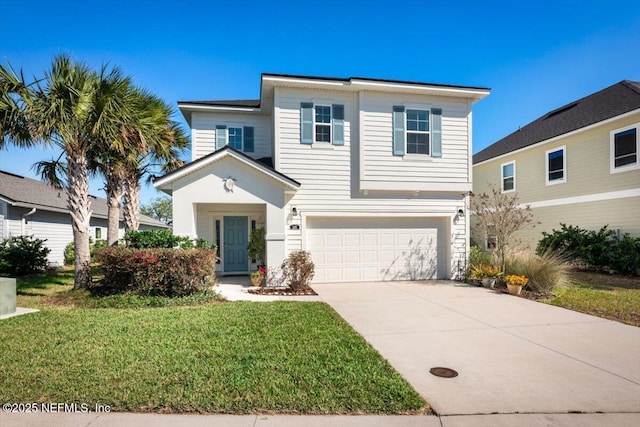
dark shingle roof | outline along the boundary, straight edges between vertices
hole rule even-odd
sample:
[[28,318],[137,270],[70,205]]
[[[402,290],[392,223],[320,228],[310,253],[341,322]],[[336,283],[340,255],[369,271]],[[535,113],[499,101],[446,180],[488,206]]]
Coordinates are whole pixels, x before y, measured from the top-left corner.
[[178,101],[178,104],[189,104],[209,106],[216,106],[237,107],[260,108],[260,99],[251,99],[249,100],[207,100],[185,101]]
[[484,149],[473,156],[473,164],[488,160],[499,156],[594,124],[640,108],[640,83],[627,80],[618,83],[552,111]]
[[[41,181],[25,177],[0,170],[0,197],[7,200],[12,204],[24,206],[35,207],[42,210],[63,211],[68,211],[67,197],[64,190],[57,190],[45,183]],[[107,218],[107,199],[91,196],[91,208],[94,217],[101,218]],[[150,217],[144,215],[140,215],[140,222],[146,225],[161,226],[166,227],[166,225]],[[122,214],[120,218],[122,221]]]

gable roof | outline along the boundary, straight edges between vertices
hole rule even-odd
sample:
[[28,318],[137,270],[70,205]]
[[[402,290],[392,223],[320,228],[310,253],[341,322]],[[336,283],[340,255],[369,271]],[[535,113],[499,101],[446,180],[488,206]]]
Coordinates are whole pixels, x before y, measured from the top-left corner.
[[[41,210],[65,213],[69,212],[67,197],[64,190],[58,190],[49,185],[44,182],[14,174],[0,170],[0,199],[7,201],[10,205],[19,207],[40,209]],[[106,199],[93,196],[90,196],[91,204],[92,216],[97,218],[106,219],[108,211],[107,203]],[[145,215],[140,215],[140,224],[170,228],[165,224]],[[120,220],[124,219],[121,213]]]
[[473,165],[532,145],[603,121],[640,108],[640,82],[624,80],[618,83],[559,108],[551,111],[513,133],[487,147],[473,156]]
[[265,158],[258,160],[254,159],[246,154],[227,145],[209,154],[183,166],[161,177],[154,179],[154,186],[157,188],[170,183],[180,178],[204,167],[220,159],[226,155],[229,155],[239,160],[247,165],[256,169],[291,188],[295,189],[299,188],[301,184],[299,182],[276,170],[270,166],[271,158]]

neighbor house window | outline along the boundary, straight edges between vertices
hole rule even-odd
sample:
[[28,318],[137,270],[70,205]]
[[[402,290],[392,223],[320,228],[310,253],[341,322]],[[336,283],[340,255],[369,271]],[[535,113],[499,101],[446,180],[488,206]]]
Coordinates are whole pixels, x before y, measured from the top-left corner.
[[565,147],[562,147],[546,151],[546,167],[547,177],[546,181],[547,185],[567,182],[566,181],[566,162]]
[[421,154],[429,154],[429,141],[430,137],[429,130],[429,110],[422,110],[406,109],[406,138],[407,144],[406,149],[406,153]]
[[497,237],[495,236],[488,236],[486,239],[486,249],[491,251],[496,249],[497,247]]
[[331,107],[329,106],[315,105],[315,142],[331,142]]
[[102,234],[101,236],[102,229],[100,227],[96,227],[95,232],[95,239],[97,240],[102,238]]
[[502,183],[502,192],[515,191],[515,162],[506,163],[501,165]]
[[611,134],[611,171],[614,172],[636,168],[639,166],[638,158],[639,144],[638,134],[640,126],[637,124],[632,126],[612,131]]

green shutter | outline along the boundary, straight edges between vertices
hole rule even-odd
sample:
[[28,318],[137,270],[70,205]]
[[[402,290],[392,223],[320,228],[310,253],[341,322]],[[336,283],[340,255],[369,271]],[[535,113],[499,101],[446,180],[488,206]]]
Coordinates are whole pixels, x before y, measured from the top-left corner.
[[313,103],[301,103],[301,143],[306,144],[313,144]]
[[252,127],[246,126],[248,127],[244,127],[244,142],[243,146],[244,148],[244,152],[254,152],[254,127]]
[[216,150],[223,148],[227,143],[227,127],[224,125],[216,125],[216,139],[215,137],[216,145]]
[[393,155],[401,156],[405,155],[405,110],[404,106],[393,106],[393,115],[392,119],[393,123]]
[[332,116],[333,138],[332,145],[344,145],[344,105],[337,105],[333,104],[332,107]]
[[431,131],[431,141],[432,157],[442,157],[442,109],[438,108],[432,108],[431,111],[432,116]]

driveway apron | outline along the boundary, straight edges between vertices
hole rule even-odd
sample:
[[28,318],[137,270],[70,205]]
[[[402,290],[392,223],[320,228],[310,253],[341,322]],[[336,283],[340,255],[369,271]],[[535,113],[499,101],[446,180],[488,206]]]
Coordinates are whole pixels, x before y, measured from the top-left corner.
[[[495,414],[531,413],[536,414],[588,413],[640,413],[640,328],[484,289],[446,281],[317,284],[313,286],[322,299],[329,304],[390,362],[429,403],[436,413],[443,415]],[[459,372],[455,378],[440,378],[429,373],[432,367],[447,367]]]

